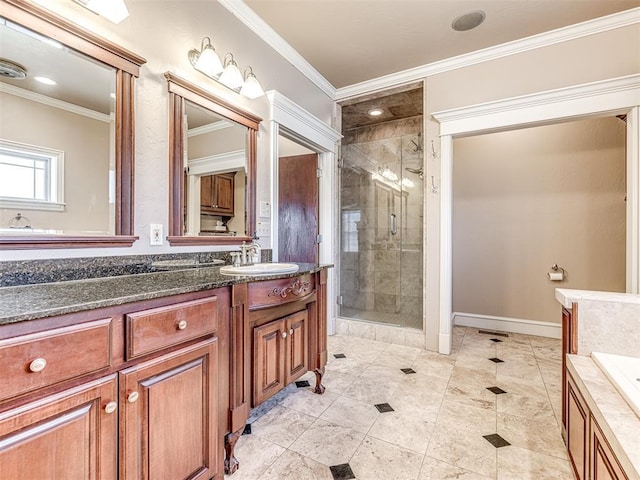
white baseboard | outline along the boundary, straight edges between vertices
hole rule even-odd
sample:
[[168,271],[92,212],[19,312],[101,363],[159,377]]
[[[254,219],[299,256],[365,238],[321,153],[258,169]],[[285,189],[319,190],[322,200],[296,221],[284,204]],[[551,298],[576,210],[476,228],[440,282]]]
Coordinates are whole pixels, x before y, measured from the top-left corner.
[[555,323],[529,320],[465,313],[454,312],[454,325],[473,327],[483,329],[523,334],[562,339],[562,325],[559,323]]

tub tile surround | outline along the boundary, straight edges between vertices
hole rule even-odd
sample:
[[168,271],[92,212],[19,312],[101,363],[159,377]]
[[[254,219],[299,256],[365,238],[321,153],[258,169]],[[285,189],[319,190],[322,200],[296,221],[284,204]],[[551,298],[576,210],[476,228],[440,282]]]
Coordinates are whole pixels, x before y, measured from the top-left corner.
[[[561,436],[559,411],[554,409],[555,398],[560,396],[557,377],[561,369],[560,355],[550,358],[549,349],[561,350],[560,340],[516,335],[501,337],[502,343],[491,342],[491,337],[468,327],[454,327],[454,354],[447,356],[414,348],[340,334],[329,337],[329,358],[325,380],[326,391],[321,402],[315,400],[310,388],[287,387],[251,413],[252,433],[239,438],[237,450],[246,452],[241,468],[228,480],[313,479],[355,478],[365,480],[389,479],[430,480],[454,479],[481,480],[573,479]],[[540,380],[532,386],[527,379],[513,374],[517,365],[527,367],[538,364]],[[393,411],[381,412],[374,406],[387,403]],[[505,362],[497,365],[487,359],[498,356]],[[505,393],[492,393],[488,388],[498,386]],[[512,370],[500,371],[501,366],[512,364]],[[256,456],[248,454],[255,449],[262,449]],[[540,357],[536,351],[538,347],[545,347]],[[415,373],[403,373],[410,367]]]

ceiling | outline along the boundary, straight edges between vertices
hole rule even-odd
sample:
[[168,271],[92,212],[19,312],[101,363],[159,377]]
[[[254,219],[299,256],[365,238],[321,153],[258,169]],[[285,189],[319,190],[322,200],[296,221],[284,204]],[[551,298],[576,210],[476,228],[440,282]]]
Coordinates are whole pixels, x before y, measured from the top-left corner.
[[[640,0],[244,0],[247,5],[287,42],[336,88],[340,88],[426,64],[534,35],[640,6]],[[451,22],[461,14],[473,10],[483,10],[486,14],[486,20],[476,29],[460,32],[451,29]]]

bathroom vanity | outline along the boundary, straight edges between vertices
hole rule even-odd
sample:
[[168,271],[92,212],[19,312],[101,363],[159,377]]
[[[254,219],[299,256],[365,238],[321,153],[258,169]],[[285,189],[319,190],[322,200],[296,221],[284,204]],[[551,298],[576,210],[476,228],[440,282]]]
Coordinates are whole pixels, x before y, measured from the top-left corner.
[[218,267],[194,268],[165,272],[0,288],[0,452],[0,477],[15,479],[50,478],[136,479],[220,479],[239,468],[233,449],[245,426],[250,409],[309,370],[316,372],[315,393],[323,393],[322,378],[326,361],[326,267],[301,263],[297,273],[256,277],[220,275]]
[[640,480],[640,419],[619,383],[612,378],[599,360],[599,356],[631,360],[635,366],[640,358],[640,349],[637,340],[640,336],[640,325],[637,320],[640,309],[640,296],[618,293],[556,289],[556,297],[563,307],[563,324],[562,421],[563,435],[575,477],[579,480]]

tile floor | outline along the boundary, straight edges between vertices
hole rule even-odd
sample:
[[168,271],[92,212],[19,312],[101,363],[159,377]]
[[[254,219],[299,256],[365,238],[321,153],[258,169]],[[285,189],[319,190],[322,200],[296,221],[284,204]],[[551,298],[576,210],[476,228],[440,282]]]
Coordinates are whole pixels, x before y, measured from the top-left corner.
[[[446,356],[413,348],[344,336],[329,337],[329,358],[324,383],[326,390],[324,395],[313,394],[312,387],[298,387],[294,383],[251,412],[251,433],[242,436],[235,447],[240,469],[229,480],[312,480],[339,480],[353,478],[361,480],[437,480],[451,479],[472,480],[573,480],[560,432],[561,378],[560,340],[514,334],[506,337],[481,333],[476,329],[456,326],[454,334],[454,354]],[[312,373],[302,378],[314,383]],[[344,354],[344,358],[336,358],[334,354]]]

